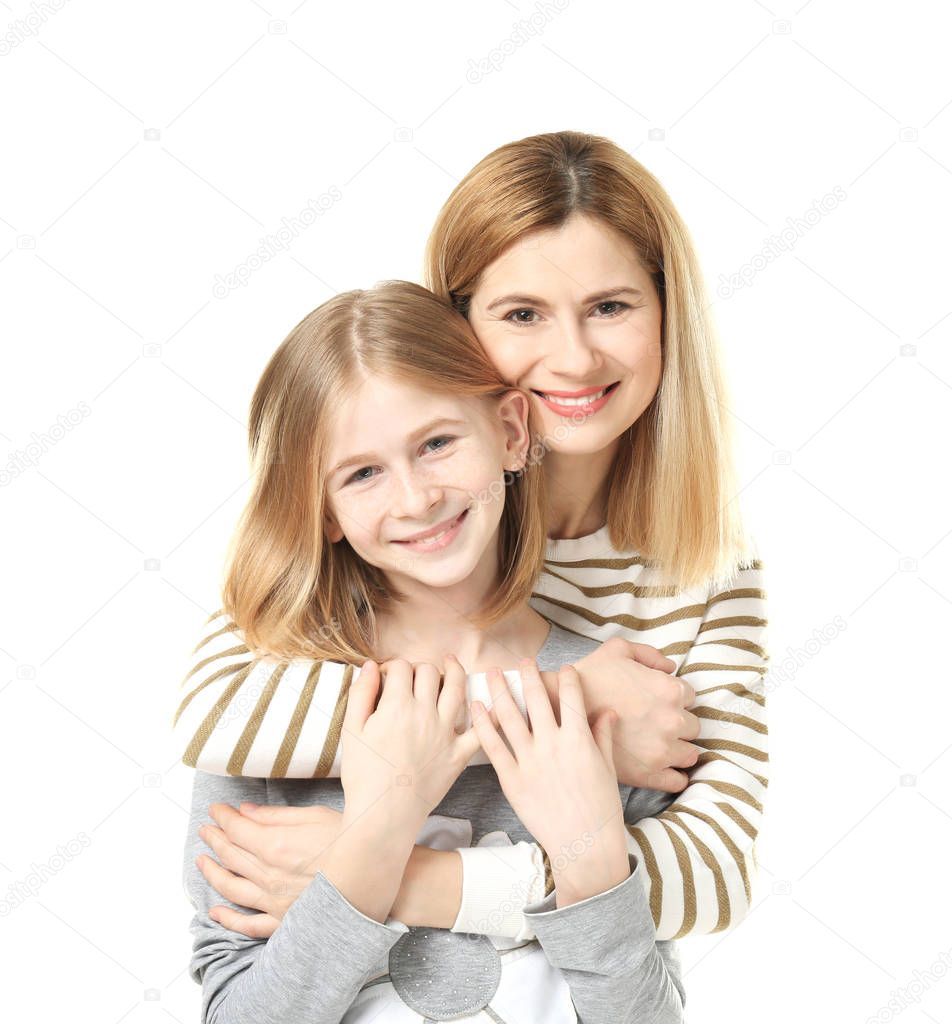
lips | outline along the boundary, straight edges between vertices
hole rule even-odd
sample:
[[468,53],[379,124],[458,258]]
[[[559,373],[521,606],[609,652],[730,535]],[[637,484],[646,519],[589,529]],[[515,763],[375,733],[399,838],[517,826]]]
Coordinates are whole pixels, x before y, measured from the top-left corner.
[[425,531],[406,538],[394,540],[393,543],[410,543],[429,539],[452,528],[455,524],[464,517],[468,509],[464,509],[460,514],[441,523]]
[[569,406],[589,404],[612,392],[621,383],[617,381],[611,384],[593,387],[573,392],[553,390],[543,391],[530,389],[541,398],[547,399],[554,404]]

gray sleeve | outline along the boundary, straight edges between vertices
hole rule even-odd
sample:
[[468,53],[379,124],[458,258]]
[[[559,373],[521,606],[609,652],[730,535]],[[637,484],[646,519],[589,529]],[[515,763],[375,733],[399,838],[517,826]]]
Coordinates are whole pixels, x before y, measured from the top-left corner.
[[562,971],[568,983],[580,1024],[628,1024],[649,1021],[655,1024],[681,1024],[686,1000],[676,945],[672,940],[658,942],[643,883],[635,874],[639,862],[629,853],[630,877],[611,889],[557,910],[555,889],[543,900],[523,909],[550,963]]
[[361,914],[321,872],[290,907],[277,930],[268,940],[253,939],[223,927],[208,916],[209,907],[221,904],[246,912],[213,890],[194,861],[202,853],[218,858],[196,833],[201,824],[215,824],[208,812],[210,803],[227,803],[236,807],[243,800],[267,804],[266,779],[217,776],[196,770],[183,866],[183,884],[196,913],[188,926],[194,942],[188,973],[202,988],[201,1024],[338,1024],[365,983],[386,965],[389,950],[409,928],[396,920],[386,925]]

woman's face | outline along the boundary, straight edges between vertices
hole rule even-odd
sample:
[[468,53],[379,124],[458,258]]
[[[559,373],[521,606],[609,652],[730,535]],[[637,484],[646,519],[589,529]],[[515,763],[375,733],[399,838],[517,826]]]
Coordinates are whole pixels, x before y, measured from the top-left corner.
[[471,297],[469,320],[485,351],[508,383],[531,390],[547,448],[560,452],[582,454],[597,452],[614,443],[645,410],[657,392],[662,370],[661,341],[662,307],[652,279],[640,263],[629,240],[597,218],[575,213],[559,227],[525,234],[484,270]]
[[[369,378],[348,395],[333,423],[327,459],[325,528],[332,543],[345,537],[361,559],[389,574],[405,575],[433,587],[450,586],[467,580],[484,558],[497,559],[496,539],[505,499],[504,470],[517,468],[529,444],[525,395],[511,391],[500,399],[446,396],[397,381]],[[408,540],[422,533],[433,534],[447,528],[443,537],[412,543]]]

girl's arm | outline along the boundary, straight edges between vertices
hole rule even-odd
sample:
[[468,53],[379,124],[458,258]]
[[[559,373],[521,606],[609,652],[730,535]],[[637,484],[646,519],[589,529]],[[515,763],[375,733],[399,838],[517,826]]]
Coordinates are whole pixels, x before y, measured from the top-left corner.
[[341,840],[349,845],[328,869],[341,888],[320,871],[285,915],[279,927],[268,940],[251,939],[218,924],[208,916],[209,907],[226,902],[209,885],[195,863],[197,856],[211,852],[197,833],[202,824],[215,824],[207,814],[210,803],[267,802],[266,780],[251,778],[226,778],[197,771],[195,775],[183,868],[184,887],[196,912],[189,926],[194,942],[189,968],[191,978],[202,987],[202,1024],[258,1024],[265,1020],[280,1020],[285,1024],[337,1024],[368,980],[387,971],[388,951],[408,929],[399,920],[383,923],[360,912],[355,905],[367,891],[367,881],[381,878],[384,889],[388,883],[383,874],[400,876],[413,838],[402,843],[373,829],[362,830],[358,821]]
[[[212,774],[281,778],[340,777],[340,736],[354,667],[336,662],[255,658],[232,620],[221,611],[208,620],[206,635],[193,653],[193,664],[182,685],[184,692],[174,719],[174,740],[186,764]],[[458,932],[501,936],[523,941],[535,935],[522,913],[523,906],[551,892],[553,883],[547,858],[539,845],[522,842],[508,848],[472,847],[456,852],[414,847],[395,907],[401,920],[412,925],[448,928]],[[487,679],[483,673],[467,677],[467,699],[490,703]],[[512,669],[503,673],[522,716],[527,717],[520,673]],[[552,702],[557,691],[554,672],[540,672]],[[489,764],[482,749],[468,763]]]
[[[752,903],[753,849],[760,827],[768,778],[766,703],[766,602],[762,564],[756,561],[750,568],[739,569],[729,588],[708,593],[693,642],[657,640],[662,653],[684,660],[677,674],[696,689],[696,700],[691,710],[700,720],[701,734],[692,742],[703,750],[696,764],[688,770],[689,786],[675,794],[646,789],[633,790],[633,808],[643,808],[637,819],[626,818],[630,853],[636,857],[659,941],[733,929],[747,914]],[[457,922],[446,924],[444,891],[443,916],[436,921],[422,920],[436,908],[424,883],[400,891],[431,902],[401,920],[493,935],[479,924],[501,922],[500,936],[532,938],[533,920],[526,914],[522,930],[511,894],[514,884],[525,892],[539,885],[539,869],[533,870],[530,855],[519,845],[505,854],[523,865],[519,874],[500,860],[501,851],[486,851],[476,847],[464,852],[465,873],[460,884],[461,908]],[[428,854],[431,867],[447,885],[453,885],[452,853]],[[553,882],[549,860],[543,853],[545,894],[552,894]],[[645,641],[645,635],[623,630],[626,639]]]
[[629,853],[630,875],[616,887],[555,910],[556,895],[554,891],[541,901],[526,907],[524,911],[550,963],[561,970],[568,983],[580,1024],[595,1024],[609,1021],[619,1024],[651,1021],[655,1024],[682,1024],[686,996],[680,973],[680,961],[674,942],[656,942],[655,929],[636,858]]

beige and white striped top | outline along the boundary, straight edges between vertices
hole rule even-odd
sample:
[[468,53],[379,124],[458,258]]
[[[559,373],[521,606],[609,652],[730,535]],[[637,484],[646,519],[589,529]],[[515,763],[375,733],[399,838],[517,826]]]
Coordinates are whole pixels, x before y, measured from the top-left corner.
[[[766,671],[766,615],[761,562],[739,569],[728,586],[687,591],[663,586],[638,554],[613,551],[606,527],[578,539],[548,540],[545,566],[530,603],[537,612],[564,628],[600,642],[616,636],[654,646],[678,664],[678,675],[693,684],[698,695],[692,710],[700,719],[701,732],[693,742],[704,750],[689,772],[689,784],[662,813],[628,826],[634,852],[645,866],[644,878],[659,940],[718,932],[735,927],[750,909],[754,845],[763,811],[768,761],[764,675]],[[186,692],[174,716],[173,738],[186,764],[214,774],[275,778],[340,777],[340,731],[354,667],[337,663],[252,657],[234,623],[221,612],[212,617],[182,686]],[[467,678],[467,698],[491,703],[485,673],[474,673]],[[524,715],[518,671],[504,673]],[[469,764],[488,764],[483,750]]]

